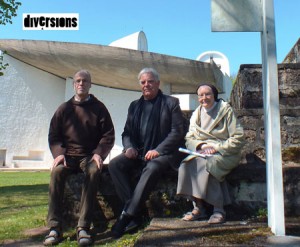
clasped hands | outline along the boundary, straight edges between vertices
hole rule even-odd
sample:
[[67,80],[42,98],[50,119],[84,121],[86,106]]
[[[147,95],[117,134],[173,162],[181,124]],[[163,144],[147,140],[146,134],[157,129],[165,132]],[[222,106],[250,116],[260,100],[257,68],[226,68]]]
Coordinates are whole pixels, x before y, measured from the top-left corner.
[[213,154],[217,153],[217,150],[213,149],[215,148],[206,144],[204,144],[200,146],[202,147],[196,151],[201,154]]

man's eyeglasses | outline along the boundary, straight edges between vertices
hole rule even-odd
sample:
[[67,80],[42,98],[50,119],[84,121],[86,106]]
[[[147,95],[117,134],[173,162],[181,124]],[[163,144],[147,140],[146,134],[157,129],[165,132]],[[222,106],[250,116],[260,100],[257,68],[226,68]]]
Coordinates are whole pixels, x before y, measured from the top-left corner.
[[77,80],[73,82],[76,84],[81,84],[79,83],[86,84],[90,82],[87,80]]
[[143,85],[147,84],[145,83],[152,84],[156,81],[154,80],[143,80],[145,81],[140,81],[138,82],[142,85]]

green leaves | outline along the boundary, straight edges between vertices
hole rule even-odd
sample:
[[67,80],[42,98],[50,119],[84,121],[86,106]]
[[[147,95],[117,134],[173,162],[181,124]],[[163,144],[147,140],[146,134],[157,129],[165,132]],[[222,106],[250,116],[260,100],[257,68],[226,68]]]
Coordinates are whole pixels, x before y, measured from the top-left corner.
[[22,3],[14,0],[0,0],[0,25],[5,25],[8,23],[12,24],[12,20],[11,19],[16,16],[17,16],[17,12],[18,8],[21,4]]
[[[17,12],[18,8],[21,4],[21,2],[13,0],[0,0],[0,25],[6,25],[7,23],[12,24],[12,20],[11,19],[16,16],[17,16]],[[7,53],[5,52],[1,52],[0,50],[0,76],[3,76],[3,71],[8,65],[8,63],[4,64],[3,63],[3,54]]]
[[7,63],[3,64],[3,55],[6,54],[6,51],[3,51],[2,54],[0,50],[0,76],[3,76],[3,74],[2,70],[6,69],[6,67],[10,64]]

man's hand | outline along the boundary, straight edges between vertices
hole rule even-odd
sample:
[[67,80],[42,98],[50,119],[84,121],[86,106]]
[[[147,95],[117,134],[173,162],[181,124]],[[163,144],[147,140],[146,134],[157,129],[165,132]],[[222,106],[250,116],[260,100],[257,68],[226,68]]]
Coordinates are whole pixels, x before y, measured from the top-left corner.
[[91,159],[90,162],[93,162],[93,160],[96,164],[99,170],[102,170],[103,165],[103,161],[100,155],[96,154],[94,154]]
[[56,157],[53,162],[52,167],[50,167],[50,171],[51,170],[60,164],[64,164],[62,165],[67,166],[66,162],[65,157],[64,155],[60,155]]
[[150,150],[146,153],[145,158],[145,160],[148,161],[158,157],[160,154],[155,150]]
[[138,151],[136,149],[132,148],[128,148],[127,150],[126,148],[125,155],[126,157],[130,159],[136,159],[138,155]]

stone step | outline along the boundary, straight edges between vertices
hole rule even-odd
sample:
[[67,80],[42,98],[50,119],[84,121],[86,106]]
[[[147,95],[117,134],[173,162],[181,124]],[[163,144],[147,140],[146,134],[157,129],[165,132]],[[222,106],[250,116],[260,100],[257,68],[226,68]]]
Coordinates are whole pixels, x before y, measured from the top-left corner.
[[[300,239],[299,235],[300,225],[299,220],[297,225],[292,226],[294,233],[297,232],[296,236],[274,236],[268,227],[267,222],[262,222],[250,220],[227,221],[223,224],[218,224],[212,225],[208,224],[206,220],[187,222],[177,218],[154,218],[145,229],[134,245],[135,247],[160,246],[243,246],[300,246]],[[287,233],[290,233],[290,224],[286,223]]]
[[34,160],[13,160],[11,168],[19,168],[40,169],[48,169],[50,168],[49,164],[45,164],[45,162],[44,161]]

